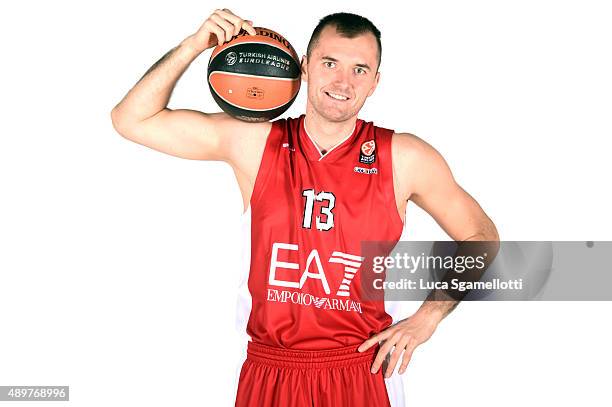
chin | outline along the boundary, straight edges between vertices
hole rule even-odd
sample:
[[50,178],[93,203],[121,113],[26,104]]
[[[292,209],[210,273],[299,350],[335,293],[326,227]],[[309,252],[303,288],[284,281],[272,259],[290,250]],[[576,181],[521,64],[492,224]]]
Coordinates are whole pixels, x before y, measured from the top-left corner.
[[341,122],[345,120],[346,115],[336,113],[332,112],[324,112],[320,115],[325,119],[332,122]]

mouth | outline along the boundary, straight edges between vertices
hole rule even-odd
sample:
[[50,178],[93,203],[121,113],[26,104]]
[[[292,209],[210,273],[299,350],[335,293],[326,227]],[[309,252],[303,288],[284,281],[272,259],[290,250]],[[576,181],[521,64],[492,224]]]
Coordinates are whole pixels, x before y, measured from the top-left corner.
[[330,92],[324,92],[328,97],[336,101],[341,101],[339,102],[348,101],[350,98],[344,95],[336,93]]

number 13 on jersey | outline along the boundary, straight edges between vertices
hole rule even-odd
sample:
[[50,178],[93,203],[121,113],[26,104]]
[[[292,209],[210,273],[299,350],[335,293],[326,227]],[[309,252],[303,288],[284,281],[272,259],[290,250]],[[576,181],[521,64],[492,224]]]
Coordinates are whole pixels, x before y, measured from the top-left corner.
[[335,205],[335,197],[333,193],[324,191],[315,193],[314,189],[307,189],[303,191],[302,195],[305,199],[303,218],[303,228],[311,229],[312,225],[313,212],[316,201],[321,203],[319,212],[315,218],[316,229],[323,231],[329,231],[334,225],[334,215],[332,211]]

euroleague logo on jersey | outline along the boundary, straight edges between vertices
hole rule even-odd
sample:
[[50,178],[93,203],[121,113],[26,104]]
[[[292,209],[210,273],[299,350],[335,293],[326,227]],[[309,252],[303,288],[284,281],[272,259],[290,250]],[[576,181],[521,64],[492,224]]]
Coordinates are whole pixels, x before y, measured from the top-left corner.
[[365,164],[371,164],[375,162],[375,155],[376,145],[374,140],[370,140],[362,143],[360,150],[359,162]]

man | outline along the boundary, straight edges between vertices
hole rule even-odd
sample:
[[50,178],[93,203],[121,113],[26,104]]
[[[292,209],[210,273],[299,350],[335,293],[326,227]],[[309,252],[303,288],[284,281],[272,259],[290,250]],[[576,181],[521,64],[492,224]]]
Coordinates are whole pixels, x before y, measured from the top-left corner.
[[[402,388],[393,372],[399,363],[399,374],[404,372],[415,348],[430,337],[441,320],[457,305],[456,301],[426,301],[414,315],[391,326],[392,319],[382,302],[362,301],[350,286],[360,280],[360,242],[366,240],[398,240],[402,231],[406,206],[409,199],[429,213],[454,240],[499,240],[494,225],[473,198],[457,185],[443,158],[435,149],[414,135],[394,132],[357,119],[357,114],[378,83],[381,53],[380,32],[368,19],[344,12],[324,17],[314,31],[301,67],[308,94],[306,112],[301,118],[280,120],[270,123],[246,123],[222,113],[209,114],[190,110],[169,110],[167,106],[173,87],[192,61],[205,50],[228,41],[242,29],[255,35],[252,23],[225,9],[215,11],[201,27],[154,65],[111,112],[114,126],[123,137],[152,148],[181,158],[225,161],[233,168],[243,199],[250,240],[248,287],[241,308],[250,342],[240,377],[236,405],[261,405],[374,406],[403,405]],[[386,357],[387,366],[383,376],[381,368]]]

